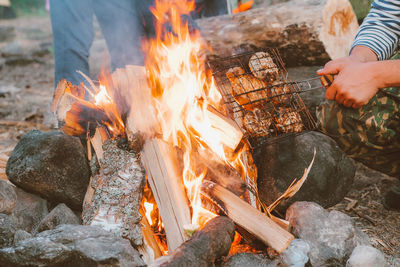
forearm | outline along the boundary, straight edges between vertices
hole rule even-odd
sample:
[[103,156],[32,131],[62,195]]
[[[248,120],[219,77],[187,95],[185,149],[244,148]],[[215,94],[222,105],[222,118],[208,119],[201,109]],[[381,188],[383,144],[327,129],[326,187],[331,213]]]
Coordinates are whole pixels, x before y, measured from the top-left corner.
[[355,46],[352,50],[350,54],[350,57],[354,58],[361,62],[366,62],[377,61],[378,59],[378,58],[374,51],[371,49],[365,46],[359,45],[360,46]]
[[400,60],[387,60],[385,61],[381,61],[366,63],[370,65],[371,73],[373,73],[373,77],[378,83],[379,88],[394,87],[400,87]]

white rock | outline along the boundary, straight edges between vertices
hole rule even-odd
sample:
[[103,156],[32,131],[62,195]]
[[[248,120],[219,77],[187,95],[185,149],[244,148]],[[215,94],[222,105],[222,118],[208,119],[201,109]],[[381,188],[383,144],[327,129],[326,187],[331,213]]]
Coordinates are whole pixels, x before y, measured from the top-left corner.
[[305,241],[301,239],[294,239],[291,243],[289,247],[283,252],[281,256],[282,266],[285,267],[304,267],[306,263],[307,263],[309,259],[308,254],[310,251],[310,245]]
[[352,253],[348,261],[347,262],[346,267],[381,267],[385,266],[385,259],[383,253],[382,253],[378,250],[370,246],[366,246],[360,245],[355,248]]

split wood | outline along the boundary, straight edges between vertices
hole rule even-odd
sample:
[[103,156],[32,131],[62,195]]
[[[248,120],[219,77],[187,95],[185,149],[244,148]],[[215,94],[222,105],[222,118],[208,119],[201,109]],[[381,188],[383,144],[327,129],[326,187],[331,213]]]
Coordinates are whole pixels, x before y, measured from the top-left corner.
[[282,253],[289,245],[294,238],[294,236],[282,228],[264,214],[253,207],[228,190],[215,183],[208,181],[203,181],[202,188],[202,194],[214,201],[226,214],[230,218],[236,223],[268,245],[279,253]]

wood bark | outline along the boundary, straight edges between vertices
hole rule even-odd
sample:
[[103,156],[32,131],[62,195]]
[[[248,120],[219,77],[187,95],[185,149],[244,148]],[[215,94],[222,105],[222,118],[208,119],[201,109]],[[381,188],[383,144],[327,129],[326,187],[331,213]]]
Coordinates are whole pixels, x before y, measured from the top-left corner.
[[202,194],[208,197],[220,207],[226,214],[229,218],[262,241],[264,243],[280,253],[282,253],[289,245],[294,238],[294,236],[282,228],[264,214],[244,201],[228,190],[215,183],[208,181],[203,181],[202,188]]
[[358,22],[349,0],[292,0],[287,2],[251,10],[233,15],[227,15],[202,19],[197,21],[203,36],[210,44],[213,54],[224,57],[250,50],[257,50],[268,48],[277,48],[287,66],[312,65],[323,65],[330,59],[336,59],[347,55],[358,28]]
[[[103,217],[101,213],[95,213],[92,217],[93,210],[97,208],[99,209],[99,205],[106,205],[108,204],[98,200],[99,198],[106,197],[110,197],[109,201],[116,202],[121,195],[119,194],[110,196],[109,194],[105,196],[100,196],[104,191],[108,192],[117,189],[117,191],[126,189],[126,184],[117,184],[110,181],[113,185],[100,183],[95,183],[92,176],[84,200],[84,210],[82,214],[83,220],[88,220],[84,218],[92,216],[90,223],[90,225],[101,225],[104,229],[114,231],[121,236],[126,236],[123,234],[126,229],[121,229],[118,232],[118,226],[114,227],[110,227],[110,225],[115,225],[116,217],[125,222],[130,220],[126,218],[133,215],[137,216],[138,211],[142,217],[140,221],[141,235],[143,237],[143,241],[140,245],[140,234],[137,232],[135,234],[136,238],[134,244],[138,245],[137,248],[146,263],[149,264],[162,255],[154,236],[153,232],[143,212],[142,207],[138,210],[128,210],[128,212],[121,212],[114,208],[108,215]],[[96,129],[94,136],[89,139],[98,160],[102,168],[110,167],[103,163],[108,161],[104,159],[103,143],[109,138],[107,132],[101,126]],[[141,183],[136,184],[141,195],[142,190],[143,192]],[[138,223],[134,223],[134,229],[137,231],[137,227]],[[137,154],[131,153],[132,157],[137,158]],[[135,184],[131,184],[128,188],[134,188]],[[130,183],[135,179],[128,179],[127,182]],[[120,224],[119,227],[125,227],[128,225]],[[116,185],[122,185],[122,187],[115,188]],[[106,189],[101,188],[104,186],[110,187]],[[134,203],[135,207],[137,207],[137,203]],[[132,229],[128,229],[129,233]]]
[[84,225],[96,225],[125,238],[129,239],[136,247],[143,244],[140,221],[141,217],[139,210],[141,203],[145,177],[144,171],[141,165],[139,155],[127,151],[119,148],[116,140],[107,140],[103,145],[104,156],[100,161],[100,173],[94,176],[91,182],[91,187],[94,191],[88,190],[83,208],[82,217]]
[[193,267],[202,266],[211,266],[216,259],[227,255],[229,251],[234,238],[235,226],[233,222],[228,218],[224,216],[218,216],[207,223],[203,229],[195,233],[191,239],[183,244],[177,249],[169,255],[162,257],[155,261],[153,265],[149,266],[170,267],[189,266]]

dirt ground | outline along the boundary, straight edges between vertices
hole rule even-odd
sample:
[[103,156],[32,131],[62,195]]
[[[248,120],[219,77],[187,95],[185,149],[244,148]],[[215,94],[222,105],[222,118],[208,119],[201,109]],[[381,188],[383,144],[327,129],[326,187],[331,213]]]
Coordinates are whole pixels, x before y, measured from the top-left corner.
[[[27,132],[33,129],[52,130],[55,124],[49,111],[50,102],[52,98],[54,62],[52,51],[52,41],[50,21],[48,17],[34,17],[30,18],[21,18],[13,20],[0,20],[0,28],[9,27],[14,28],[15,36],[4,41],[0,38],[0,51],[13,42],[17,42],[22,49],[20,55],[8,57],[0,57],[0,177],[5,177],[4,170],[4,164],[1,160],[8,156],[20,138]],[[373,245],[391,257],[400,258],[400,212],[387,210],[382,204],[385,193],[393,185],[398,184],[399,180],[369,169],[358,163],[357,171],[354,185],[347,197],[342,202],[331,208],[342,211],[354,218],[358,226],[370,236]],[[95,67],[90,72],[97,73],[106,56],[104,41],[97,26],[96,39],[92,48],[91,64]],[[300,68],[300,73],[306,77],[310,74]],[[350,207],[350,203],[355,206]]]

